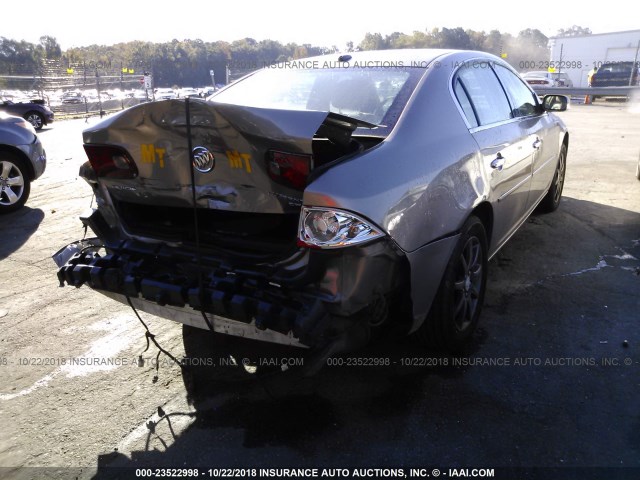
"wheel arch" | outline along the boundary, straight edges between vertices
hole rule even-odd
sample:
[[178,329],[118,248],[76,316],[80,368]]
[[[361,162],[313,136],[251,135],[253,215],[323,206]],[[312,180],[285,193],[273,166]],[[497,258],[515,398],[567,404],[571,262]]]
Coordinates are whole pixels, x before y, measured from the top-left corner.
[[[449,237],[454,241],[446,258],[446,263],[440,275],[436,290],[429,300],[427,314],[416,318],[414,309],[414,321],[410,333],[415,333],[419,342],[427,346],[446,350],[450,352],[458,351],[467,343],[476,327],[482,307],[487,278],[487,264],[489,257],[487,225],[491,224],[493,220],[491,207],[487,202],[483,202],[469,213],[459,231],[454,237]],[[454,297],[453,288],[454,283],[458,283],[459,279],[452,277],[460,269],[453,265],[459,265],[458,257],[463,254],[470,239],[471,231],[476,228],[479,248],[484,244],[483,255],[479,257],[482,267],[479,271],[481,278],[478,293],[479,303],[473,306],[469,320],[468,327],[461,327],[456,331],[450,322],[451,318],[456,321],[457,312],[445,305],[445,301],[452,302]],[[467,282],[469,280],[471,273],[467,273]]]
[[491,205],[488,201],[483,201],[478,205],[474,208],[465,221],[471,216],[473,215],[479,218],[483,225],[485,229],[487,244],[490,245],[492,237],[493,229],[494,216],[493,209]]
[[45,115],[41,112],[37,110],[30,110],[26,112],[21,116],[24,118],[32,114],[36,114],[37,115],[43,119],[43,123],[46,123],[46,119]]
[[[415,251],[407,253],[407,257],[410,267],[410,287],[413,311],[413,321],[409,333],[417,331],[424,322],[430,310],[437,291],[441,283],[447,265],[462,231],[458,230],[452,234],[430,243]],[[488,248],[490,244],[494,218],[493,209],[489,201],[483,201],[470,211],[461,224],[460,229],[473,216],[477,217],[484,226],[487,244]],[[420,272],[430,271],[431,273],[426,279]],[[492,254],[488,249],[488,256]]]
[[27,155],[19,149],[15,147],[8,145],[2,144],[0,147],[0,155],[3,153],[8,153],[14,155],[23,161],[25,165],[26,169],[26,173],[28,176],[29,181],[33,181],[35,176],[35,171],[33,166]]

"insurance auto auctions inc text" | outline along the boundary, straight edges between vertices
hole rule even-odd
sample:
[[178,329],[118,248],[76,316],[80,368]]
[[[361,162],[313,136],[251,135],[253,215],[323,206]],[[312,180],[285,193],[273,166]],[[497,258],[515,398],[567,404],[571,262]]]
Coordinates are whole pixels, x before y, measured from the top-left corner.
[[450,469],[443,471],[436,469],[414,468],[359,468],[349,469],[345,468],[331,469],[304,468],[298,469],[275,468],[269,468],[265,469],[251,469],[258,478],[370,478],[436,478],[442,476],[455,478],[456,477],[467,477],[490,478],[495,476],[495,469]]

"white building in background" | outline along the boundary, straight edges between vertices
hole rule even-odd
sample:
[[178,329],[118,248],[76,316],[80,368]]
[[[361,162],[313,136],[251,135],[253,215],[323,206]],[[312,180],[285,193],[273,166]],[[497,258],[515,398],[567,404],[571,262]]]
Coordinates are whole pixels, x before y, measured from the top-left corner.
[[598,67],[607,62],[630,61],[640,61],[640,30],[633,30],[629,31],[616,32],[565,37],[552,37],[548,40],[551,53],[550,58],[557,71],[567,72],[573,83],[574,87],[588,87],[587,78],[588,74],[594,67]]

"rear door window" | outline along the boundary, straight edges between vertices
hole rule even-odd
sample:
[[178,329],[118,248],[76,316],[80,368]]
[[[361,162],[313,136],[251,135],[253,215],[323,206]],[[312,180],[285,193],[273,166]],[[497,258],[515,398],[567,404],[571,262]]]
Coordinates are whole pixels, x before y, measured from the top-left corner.
[[465,64],[458,70],[455,82],[459,81],[461,85],[466,93],[476,115],[479,125],[488,125],[513,118],[512,110],[502,86],[488,62],[473,61]]
[[479,126],[478,120],[475,112],[468,96],[460,79],[458,78],[455,82],[454,87],[454,91],[459,103],[466,118],[469,124],[473,128]]

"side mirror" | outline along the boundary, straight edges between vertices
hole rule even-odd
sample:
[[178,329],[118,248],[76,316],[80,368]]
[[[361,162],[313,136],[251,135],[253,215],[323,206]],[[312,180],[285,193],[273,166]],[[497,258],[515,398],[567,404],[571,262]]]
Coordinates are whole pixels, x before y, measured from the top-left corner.
[[545,111],[566,111],[568,107],[568,97],[561,95],[545,95],[543,98],[543,106]]

